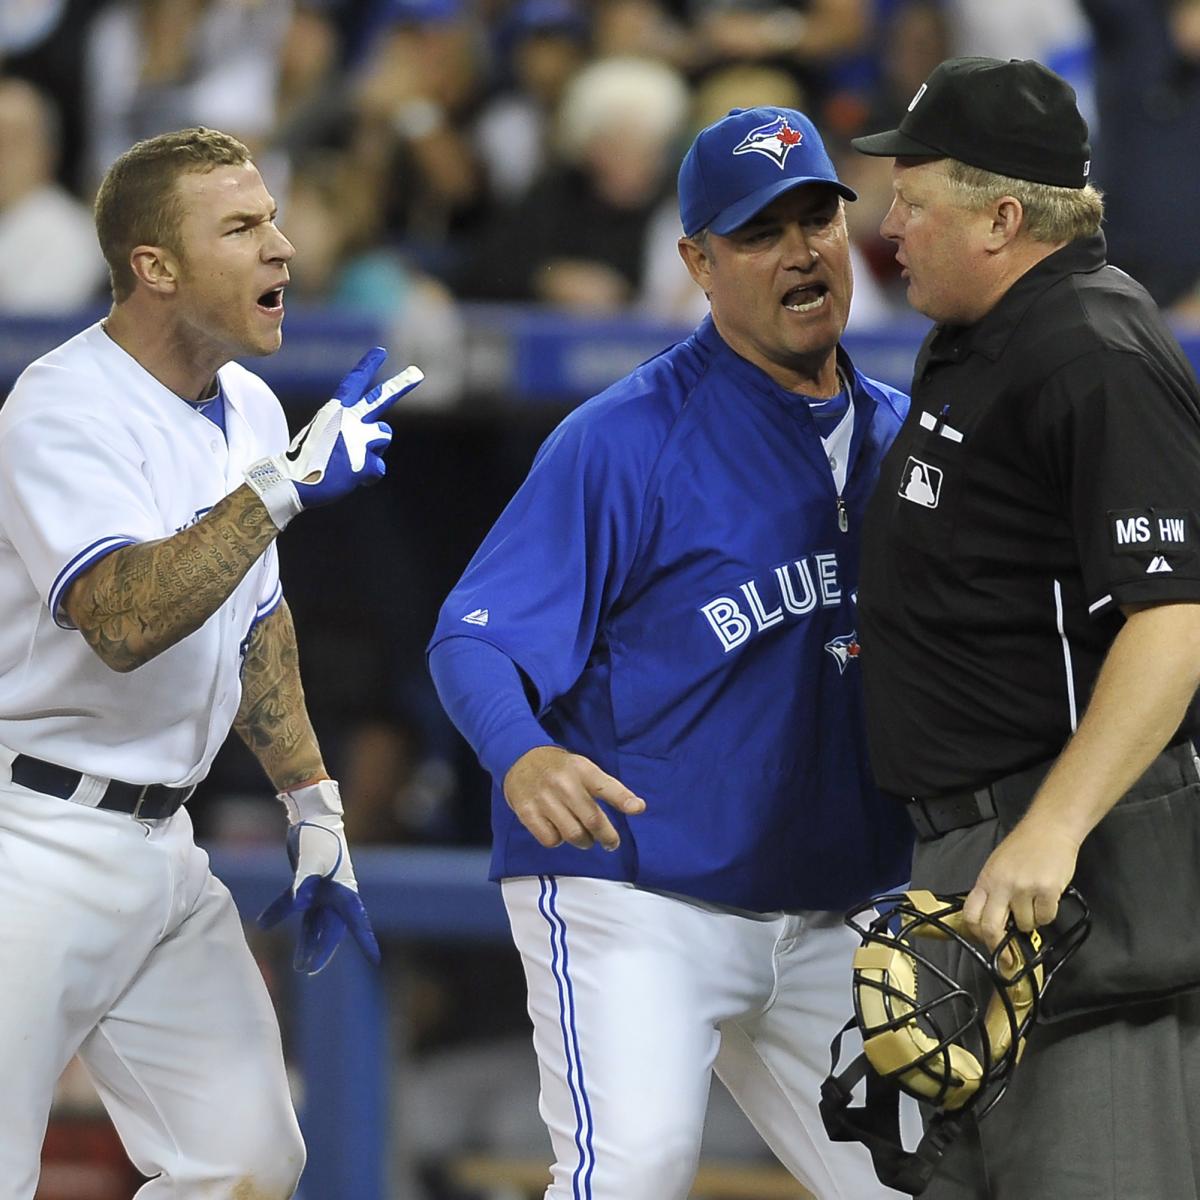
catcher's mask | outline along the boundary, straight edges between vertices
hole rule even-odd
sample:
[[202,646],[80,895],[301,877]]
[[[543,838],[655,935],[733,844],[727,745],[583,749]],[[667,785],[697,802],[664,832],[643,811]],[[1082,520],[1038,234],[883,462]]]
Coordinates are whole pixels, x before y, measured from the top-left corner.
[[[854,1016],[832,1042],[832,1071],[822,1086],[821,1112],[828,1134],[835,1140],[859,1140],[869,1148],[879,1180],[900,1191],[918,1196],[968,1113],[980,1120],[1001,1098],[1022,1055],[1027,1035],[1036,1019],[1041,996],[1060,966],[1080,945],[1089,932],[1090,913],[1075,888],[1066,889],[1063,908],[1079,913],[1073,920],[1061,916],[1046,942],[1038,931],[1023,933],[1011,921],[1002,942],[990,954],[967,935],[962,911],[966,894],[940,896],[924,890],[881,896],[847,913],[846,922],[863,939],[853,958]],[[905,1152],[899,1136],[899,1092],[907,1093],[934,1109],[918,1147]],[[862,1036],[863,1052],[838,1075],[841,1038],[855,1024]],[[954,953],[941,952],[946,964],[936,964],[916,942],[923,937],[953,944]],[[852,1088],[866,1077],[866,1105],[851,1108]]]

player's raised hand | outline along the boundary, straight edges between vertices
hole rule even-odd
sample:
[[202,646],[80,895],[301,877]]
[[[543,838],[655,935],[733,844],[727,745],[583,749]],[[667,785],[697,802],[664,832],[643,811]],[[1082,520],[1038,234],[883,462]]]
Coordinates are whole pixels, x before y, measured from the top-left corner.
[[327,779],[318,783],[279,795],[289,813],[288,854],[295,873],[292,885],[279,895],[257,919],[262,929],[270,928],[293,913],[303,913],[300,935],[294,957],[295,970],[314,975],[327,964],[348,929],[368,960],[379,963],[380,951],[358,891],[344,831],[342,807],[337,783]]
[[330,503],[357,487],[378,482],[386,472],[383,457],[393,435],[389,426],[377,418],[398,399],[419,384],[425,376],[413,365],[368,391],[368,385],[386,356],[386,350],[377,346],[366,353],[341,382],[334,395],[292,441],[286,452],[254,462],[245,471],[246,482],[258,493],[280,530],[303,509]]
[[539,746],[525,753],[509,770],[503,782],[504,797],[522,824],[545,847],[555,847],[565,842],[580,849],[588,849],[598,842],[605,850],[615,850],[620,844],[619,835],[597,800],[626,815],[636,815],[645,810],[645,802],[617,779],[603,771],[589,759],[555,746]]

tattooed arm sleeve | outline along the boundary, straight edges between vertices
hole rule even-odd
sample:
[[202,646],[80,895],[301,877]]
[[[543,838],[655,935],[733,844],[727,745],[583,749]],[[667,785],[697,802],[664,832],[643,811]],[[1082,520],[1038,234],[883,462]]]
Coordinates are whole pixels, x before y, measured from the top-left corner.
[[254,627],[243,668],[243,698],[233,727],[259,761],[278,792],[287,791],[328,776],[306,708],[300,675],[294,624],[285,601]]
[[167,538],[124,547],[109,554],[74,581],[63,603],[68,615],[104,663],[117,672],[133,671],[199,628],[226,600],[279,531],[259,497],[245,484],[217,504],[196,524]]

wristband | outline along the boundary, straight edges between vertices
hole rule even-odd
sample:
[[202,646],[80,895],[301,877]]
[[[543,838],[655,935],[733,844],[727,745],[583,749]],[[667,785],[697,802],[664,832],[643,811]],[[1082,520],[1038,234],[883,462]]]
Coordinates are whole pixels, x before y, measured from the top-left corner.
[[269,457],[251,464],[244,473],[245,480],[260,498],[276,526],[282,531],[291,520],[303,510],[294,483],[284,476],[273,459]]

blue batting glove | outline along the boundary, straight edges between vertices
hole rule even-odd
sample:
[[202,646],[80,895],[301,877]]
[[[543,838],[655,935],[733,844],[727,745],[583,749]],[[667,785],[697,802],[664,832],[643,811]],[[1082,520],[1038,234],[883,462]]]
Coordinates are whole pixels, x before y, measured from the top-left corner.
[[366,353],[342,381],[334,395],[300,431],[283,454],[268,457],[251,464],[244,473],[247,482],[261,498],[280,530],[303,509],[330,503],[358,487],[378,482],[386,472],[383,457],[393,435],[389,426],[377,418],[398,399],[419,384],[425,376],[413,365],[367,392],[366,388],[387,355],[383,348],[376,347]]
[[287,840],[288,854],[295,873],[293,884],[265,909],[257,921],[263,929],[270,928],[295,912],[302,914],[301,930],[293,961],[295,970],[314,975],[327,964],[348,929],[368,960],[378,965],[381,954],[360,897],[346,842],[338,784],[328,779],[307,787],[279,794],[287,809],[291,823]]

